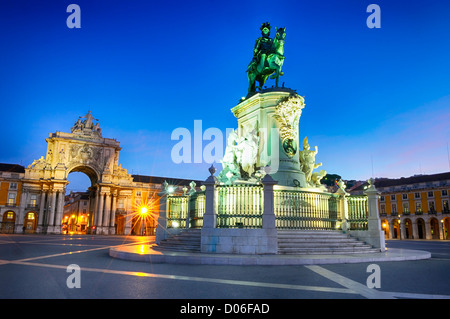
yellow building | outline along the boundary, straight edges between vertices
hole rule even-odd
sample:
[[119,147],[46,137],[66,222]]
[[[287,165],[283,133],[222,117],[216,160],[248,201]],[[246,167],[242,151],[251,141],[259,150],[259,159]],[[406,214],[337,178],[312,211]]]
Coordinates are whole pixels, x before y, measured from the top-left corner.
[[[427,175],[416,175],[408,178],[392,179],[383,178],[375,179],[375,186],[380,193],[379,204],[379,209],[382,227],[385,232],[386,238],[409,239],[450,239],[450,207],[449,203],[450,181],[450,172],[446,173]],[[365,184],[351,191],[354,194],[363,189]]]
[[[102,232],[102,234],[133,235],[154,235],[159,214],[159,194],[163,189],[163,183],[167,182],[171,187],[174,194],[182,194],[190,187],[191,180],[139,175],[131,175],[132,183],[126,187],[115,186],[111,188],[109,195],[112,231],[108,233]],[[51,203],[44,192],[40,189],[27,191],[27,197],[22,197],[25,178],[25,167],[15,164],[6,164],[0,163],[0,233],[45,233],[45,226]],[[73,192],[65,196],[62,217],[57,222],[61,227],[61,234],[77,234],[96,233],[100,224],[92,218],[98,208],[98,198],[95,186],[91,186],[86,192]],[[23,222],[20,222],[20,215],[24,216]],[[195,181],[196,185],[200,185],[201,181]],[[108,199],[108,194],[105,194],[105,199]],[[141,208],[145,207],[145,213]]]

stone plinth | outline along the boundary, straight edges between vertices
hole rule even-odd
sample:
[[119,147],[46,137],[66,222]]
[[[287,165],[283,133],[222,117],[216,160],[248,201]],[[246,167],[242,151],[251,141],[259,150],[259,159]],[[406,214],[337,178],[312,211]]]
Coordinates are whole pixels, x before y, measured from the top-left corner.
[[304,106],[304,99],[293,90],[280,88],[261,91],[245,99],[232,109],[233,114],[238,118],[238,134],[240,138],[245,137],[251,131],[256,130],[259,134],[259,147],[256,162],[256,167],[270,166],[270,173],[274,180],[278,181],[279,185],[306,187],[305,174],[300,170],[299,153],[300,148],[299,146],[298,125],[302,110]]

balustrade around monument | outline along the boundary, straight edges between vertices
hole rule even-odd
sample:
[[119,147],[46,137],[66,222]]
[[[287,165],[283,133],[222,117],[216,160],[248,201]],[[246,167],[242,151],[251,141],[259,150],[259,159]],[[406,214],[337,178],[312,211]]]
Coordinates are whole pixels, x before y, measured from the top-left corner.
[[348,212],[348,217],[347,221],[349,230],[368,230],[368,199],[366,195],[361,195],[359,196],[350,196],[347,198]]
[[184,195],[182,196],[167,196],[167,228],[186,228],[187,223],[186,222],[188,218],[189,206],[189,196]]
[[200,191],[202,192],[197,192],[190,196],[189,203],[189,224],[190,228],[202,228],[203,224],[203,216],[205,212],[205,201],[206,197],[204,191]]
[[259,185],[216,185],[217,211],[217,228],[262,228],[263,202],[263,187]]
[[[339,195],[325,192],[313,192],[305,190],[287,189],[281,189],[273,190],[274,202],[275,226],[278,229],[320,230],[333,230],[340,229],[344,220],[347,224],[347,230],[368,230],[368,201],[366,195],[346,197],[347,215],[345,219],[339,202],[344,199]],[[215,185],[214,193],[217,216],[216,228],[262,228],[262,224],[264,209],[264,189],[262,185]],[[167,195],[167,228],[202,228],[205,211],[206,195],[203,190],[189,195]]]
[[316,230],[333,230],[339,227],[340,223],[340,214],[338,210],[339,206],[338,204],[339,196],[329,193],[325,193],[311,192],[299,190],[275,190],[274,193],[276,224],[276,229],[293,229]]
[[203,216],[205,212],[205,191],[197,192],[191,195],[167,195],[167,228],[202,228],[203,224]]

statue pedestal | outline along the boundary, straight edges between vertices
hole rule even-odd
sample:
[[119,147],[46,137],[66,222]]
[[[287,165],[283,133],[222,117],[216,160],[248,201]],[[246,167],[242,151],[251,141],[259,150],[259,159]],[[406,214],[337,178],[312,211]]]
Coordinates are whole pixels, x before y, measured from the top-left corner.
[[256,167],[261,167],[270,166],[270,174],[274,180],[278,181],[278,185],[290,186],[307,187],[304,173],[300,170],[299,153],[299,149],[298,123],[301,115],[301,111],[304,106],[304,99],[291,89],[281,88],[274,88],[261,91],[254,94],[245,99],[232,109],[233,114],[238,118],[238,136],[241,138],[247,135],[250,131],[256,130],[259,134],[259,147],[256,162]]

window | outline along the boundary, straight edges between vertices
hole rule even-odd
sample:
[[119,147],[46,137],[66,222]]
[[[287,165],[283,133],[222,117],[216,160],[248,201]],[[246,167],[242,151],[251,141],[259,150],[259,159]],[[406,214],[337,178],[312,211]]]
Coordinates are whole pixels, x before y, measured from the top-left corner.
[[429,212],[435,212],[435,205],[434,201],[429,201]]
[[6,218],[9,219],[14,219],[14,212],[10,211],[8,212],[7,213],[7,214]]
[[395,201],[396,200],[396,196],[395,195],[391,195],[391,201]]
[[385,197],[384,196],[380,196],[380,201],[383,202],[385,201]]
[[428,197],[430,198],[434,197],[434,192],[432,191],[428,191]]
[[136,191],[136,195],[137,197],[141,197],[141,191]]
[[420,199],[420,193],[418,192],[416,192],[414,196],[414,198],[419,199]]
[[380,207],[382,216],[383,215],[386,215],[386,209],[384,204],[383,203]]
[[392,213],[396,213],[397,212],[397,208],[396,204],[392,204]]
[[124,199],[119,199],[118,202],[118,207],[119,209],[123,209],[124,207]]
[[442,196],[448,196],[448,191],[446,190],[442,190],[441,193]]
[[27,214],[27,219],[30,220],[34,220],[35,218],[35,214],[31,212]]
[[449,212],[450,208],[449,207],[449,201],[447,200],[443,200],[442,205],[444,213],[445,212]]
[[13,190],[17,190],[17,183],[13,182],[12,181],[9,185],[9,189]]
[[403,203],[403,213],[409,213],[409,204],[407,203]]
[[14,206],[16,202],[16,194],[14,193],[10,193],[9,192],[8,197],[7,205],[12,206]]
[[402,194],[402,198],[403,200],[407,200],[408,198],[408,194]]
[[418,213],[422,212],[422,211],[421,203],[420,202],[416,202],[416,212],[420,212]]
[[36,194],[32,194],[31,196],[30,194],[30,206],[37,206],[37,196]]

